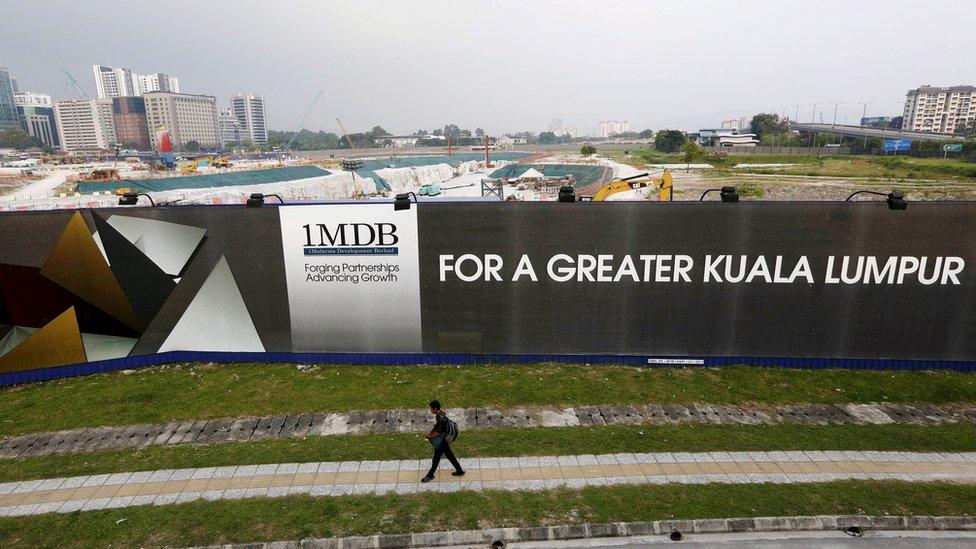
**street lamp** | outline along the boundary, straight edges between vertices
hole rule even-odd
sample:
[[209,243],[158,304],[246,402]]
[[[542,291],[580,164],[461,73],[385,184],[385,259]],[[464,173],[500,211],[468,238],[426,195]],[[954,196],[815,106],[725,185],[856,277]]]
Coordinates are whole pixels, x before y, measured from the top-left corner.
[[394,201],[394,210],[397,211],[406,210],[410,209],[410,205],[411,203],[410,198],[412,195],[414,203],[418,202],[417,196],[412,192],[396,194]]
[[571,203],[576,202],[576,196],[575,191],[573,186],[567,185],[559,188],[557,200],[560,203]]
[[262,207],[266,198],[271,197],[277,198],[280,204],[284,204],[283,199],[277,194],[272,194],[252,193],[248,199],[247,198],[246,207],[251,208],[258,208]]
[[147,198],[152,206],[156,206],[154,202],[150,195],[143,193],[127,192],[120,196],[118,204],[122,206],[136,205],[139,196],[143,196]]
[[859,190],[861,191],[856,191],[849,195],[845,201],[851,201],[852,198],[860,194],[869,194],[887,197],[887,203],[890,210],[907,210],[907,202],[904,197],[903,193],[897,191],[893,191],[887,194],[879,192],[866,190]]
[[722,203],[739,203],[739,196],[735,187],[733,186],[725,186],[720,189],[709,189],[703,192],[703,193],[698,201],[703,201],[706,195],[710,192],[719,192]]

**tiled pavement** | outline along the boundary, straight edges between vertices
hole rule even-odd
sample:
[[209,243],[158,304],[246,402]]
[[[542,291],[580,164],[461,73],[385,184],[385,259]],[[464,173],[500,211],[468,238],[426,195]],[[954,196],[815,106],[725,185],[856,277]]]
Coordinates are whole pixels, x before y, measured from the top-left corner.
[[463,477],[451,477],[449,464],[439,471],[437,481],[423,485],[418,481],[428,465],[426,460],[299,463],[235,466],[109,474],[16,482],[0,484],[0,515],[11,516],[187,502],[200,499],[210,500],[309,494],[315,497],[394,492],[404,494],[426,491],[449,492],[464,490],[538,490],[561,487],[603,486],[625,484],[775,483],[822,482],[850,479],[891,479],[909,481],[944,481],[976,483],[976,452],[958,453],[862,452],[852,451],[730,452],[581,455],[532,457],[461,459],[468,473]]
[[[450,410],[450,414],[464,430],[477,429],[588,426],[627,424],[667,425],[675,424],[752,425],[800,424],[813,425],[842,424],[905,424],[934,425],[976,422],[976,407],[892,404],[802,404],[758,407],[700,404],[618,405],[513,408],[507,409],[471,408]],[[426,432],[431,427],[431,415],[425,410],[377,410],[339,413],[306,413],[258,417],[193,420],[114,427],[97,427],[24,435],[0,440],[0,458],[10,458],[84,452],[155,445],[204,444],[299,437],[392,432]]]

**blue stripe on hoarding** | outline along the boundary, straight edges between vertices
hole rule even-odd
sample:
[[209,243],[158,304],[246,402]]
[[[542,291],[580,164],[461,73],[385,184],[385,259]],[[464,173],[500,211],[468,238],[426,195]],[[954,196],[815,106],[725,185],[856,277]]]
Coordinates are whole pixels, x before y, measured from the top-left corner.
[[[746,364],[767,367],[810,369],[822,369],[826,368],[917,371],[922,370],[948,370],[964,372],[976,372],[976,361],[816,358],[767,357],[666,357],[643,355],[545,355],[408,353],[324,353],[171,351],[168,352],[0,374],[0,386],[12,385],[157,365],[175,362],[224,362],[319,363],[365,365],[479,364],[484,363],[509,364],[556,362],[579,364],[616,364],[647,367],[715,367]],[[648,363],[649,359],[693,361],[674,364]]]

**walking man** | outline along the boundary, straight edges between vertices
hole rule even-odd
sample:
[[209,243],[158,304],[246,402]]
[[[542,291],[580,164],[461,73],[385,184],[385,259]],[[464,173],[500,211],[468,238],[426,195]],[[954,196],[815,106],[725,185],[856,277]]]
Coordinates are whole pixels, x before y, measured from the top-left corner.
[[425,437],[434,448],[432,464],[426,476],[422,478],[421,482],[426,483],[433,480],[442,455],[446,457],[455,469],[451,476],[463,476],[465,472],[450,448],[449,433],[456,432],[456,428],[452,428],[450,421],[442,410],[440,401],[434,400],[429,403],[430,412],[435,416],[435,424],[433,428]]

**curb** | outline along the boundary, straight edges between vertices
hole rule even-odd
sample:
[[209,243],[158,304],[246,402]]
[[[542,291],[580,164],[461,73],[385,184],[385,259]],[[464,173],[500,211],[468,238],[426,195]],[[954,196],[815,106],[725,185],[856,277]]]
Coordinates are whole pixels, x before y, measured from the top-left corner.
[[383,549],[462,546],[491,546],[493,542],[501,541],[505,543],[520,542],[561,541],[594,538],[661,535],[666,536],[693,534],[719,534],[753,532],[787,532],[845,530],[856,527],[859,531],[874,530],[903,531],[921,530],[952,531],[976,531],[976,516],[913,516],[817,515],[803,516],[679,520],[665,520],[649,522],[620,522],[601,524],[568,525],[549,527],[499,528],[481,530],[453,531],[328,538],[262,543],[234,544],[205,546],[197,549]]

